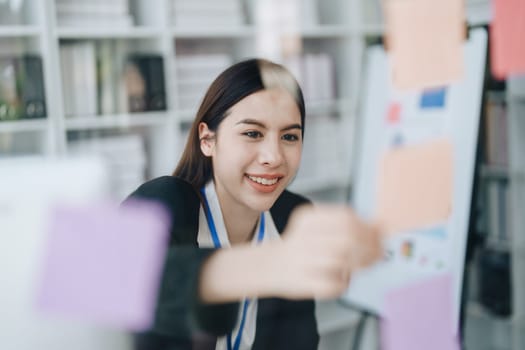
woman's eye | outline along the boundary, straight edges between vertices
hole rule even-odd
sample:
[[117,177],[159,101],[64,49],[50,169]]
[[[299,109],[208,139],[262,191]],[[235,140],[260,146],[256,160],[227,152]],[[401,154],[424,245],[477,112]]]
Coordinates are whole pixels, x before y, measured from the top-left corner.
[[299,137],[297,135],[293,134],[286,134],[282,136],[283,140],[288,141],[298,141],[299,139]]
[[251,138],[257,138],[262,137],[262,133],[261,133],[258,131],[248,131],[242,134]]

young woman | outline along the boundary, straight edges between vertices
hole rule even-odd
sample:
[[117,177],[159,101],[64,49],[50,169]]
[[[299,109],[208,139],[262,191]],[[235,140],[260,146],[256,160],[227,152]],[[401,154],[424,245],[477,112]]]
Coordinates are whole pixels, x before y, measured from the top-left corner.
[[380,254],[379,236],[376,229],[355,217],[349,208],[337,206],[311,206],[305,198],[285,190],[299,168],[305,124],[305,108],[301,91],[295,79],[284,67],[265,60],[251,59],[236,64],[226,70],[212,83],[203,100],[191,129],[183,155],[173,175],[155,179],[140,186],[130,197],[159,201],[168,209],[172,217],[171,240],[158,299],[155,323],[150,331],[137,337],[137,347],[145,349],[184,349],[189,348],[233,349],[317,349],[318,341],[313,298],[337,297],[347,288],[351,274],[355,269],[373,262]]

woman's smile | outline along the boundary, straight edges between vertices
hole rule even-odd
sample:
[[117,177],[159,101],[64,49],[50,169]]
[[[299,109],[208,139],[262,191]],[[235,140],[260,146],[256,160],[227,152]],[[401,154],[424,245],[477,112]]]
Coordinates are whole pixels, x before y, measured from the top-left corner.
[[248,179],[248,183],[256,190],[263,193],[270,193],[277,189],[280,184],[280,180],[285,176],[280,174],[260,174],[254,175],[246,174],[246,178]]

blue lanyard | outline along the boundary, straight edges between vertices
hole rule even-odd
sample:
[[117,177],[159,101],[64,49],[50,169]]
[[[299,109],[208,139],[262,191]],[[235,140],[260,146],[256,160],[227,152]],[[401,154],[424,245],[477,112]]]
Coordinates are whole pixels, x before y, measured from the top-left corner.
[[[206,196],[204,186],[200,191],[205,203],[204,208],[207,220],[208,225],[212,238],[215,248],[221,248],[221,244],[218,235],[214,221]],[[227,336],[227,342],[228,350],[237,350],[239,349],[245,322],[247,310],[249,305],[249,301],[248,299],[244,301],[241,321],[238,334],[232,347],[232,339],[231,332]],[[261,213],[260,221],[259,230],[257,237],[257,242],[261,242],[263,240],[265,231],[265,220],[264,213]]]

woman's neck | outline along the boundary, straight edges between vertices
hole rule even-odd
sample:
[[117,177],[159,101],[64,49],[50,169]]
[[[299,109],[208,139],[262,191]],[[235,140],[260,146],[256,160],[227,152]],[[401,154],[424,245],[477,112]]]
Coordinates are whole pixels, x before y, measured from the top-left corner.
[[254,215],[256,216],[243,214],[238,211],[234,210],[230,212],[227,210],[223,210],[223,217],[225,226],[228,234],[228,238],[231,245],[243,243],[251,241],[258,222],[258,214]]
[[251,240],[257,225],[260,213],[249,208],[237,202],[226,193],[220,189],[216,187],[216,191],[220,206],[225,226],[230,244],[233,245],[247,242]]

